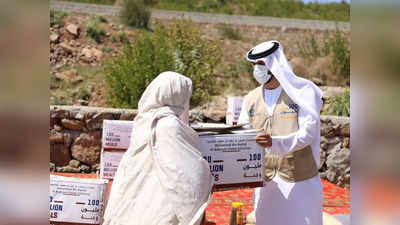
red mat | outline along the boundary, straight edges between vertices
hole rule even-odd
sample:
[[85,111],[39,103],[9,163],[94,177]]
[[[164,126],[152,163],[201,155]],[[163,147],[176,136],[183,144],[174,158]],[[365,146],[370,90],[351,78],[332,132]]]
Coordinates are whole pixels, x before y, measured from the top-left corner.
[[[253,210],[252,195],[254,189],[243,189],[239,190],[218,192],[213,192],[212,199],[209,205],[206,209],[206,218],[208,222],[207,225],[224,225],[229,224],[231,205],[232,201],[239,201],[244,203],[243,209],[245,216]],[[350,214],[350,191],[337,186],[324,180],[322,180],[324,196],[323,210],[330,214]],[[96,178],[96,174],[63,173],[50,173],[52,174],[70,177],[92,178]],[[109,184],[108,192],[110,191],[112,183],[111,181]]]

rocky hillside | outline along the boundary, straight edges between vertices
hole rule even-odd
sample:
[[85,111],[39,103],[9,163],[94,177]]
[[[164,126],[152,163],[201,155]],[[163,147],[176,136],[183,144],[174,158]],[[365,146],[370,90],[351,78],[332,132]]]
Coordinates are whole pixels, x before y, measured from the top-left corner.
[[[128,28],[120,24],[118,18],[110,16],[100,16],[52,11],[51,26],[49,27],[50,53],[49,57],[51,82],[50,87],[50,104],[65,105],[83,105],[109,107],[107,96],[107,87],[104,81],[102,66],[104,61],[121,53],[125,42],[132,42],[142,34],[150,31],[145,30]],[[251,76],[251,66],[243,59],[246,52],[257,43],[270,39],[280,40],[284,47],[287,56],[297,74],[311,79],[320,86],[343,86],[349,83],[349,78],[336,73],[333,67],[333,54],[325,56],[311,56],[312,52],[319,49],[327,39],[334,37],[335,31],[316,31],[280,28],[271,28],[252,25],[231,25],[202,23],[197,25],[201,28],[203,37],[207,39],[218,40],[223,51],[222,60],[217,69],[215,76],[220,87],[219,94],[223,96],[230,95],[243,95],[256,85]],[[344,37],[349,39],[349,34],[343,33]],[[169,20],[164,20],[162,24],[167,24]]]

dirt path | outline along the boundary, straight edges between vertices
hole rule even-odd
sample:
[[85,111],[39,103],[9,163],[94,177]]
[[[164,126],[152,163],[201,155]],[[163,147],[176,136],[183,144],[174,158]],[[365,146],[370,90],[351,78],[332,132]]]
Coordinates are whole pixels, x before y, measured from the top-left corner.
[[[296,29],[325,30],[335,30],[337,26],[338,29],[346,32],[350,32],[350,23],[344,22],[338,22],[314,20],[293,19],[272,17],[250,16],[233,15],[190,12],[179,11],[161,10],[152,9],[152,17],[158,19],[167,19],[180,18],[183,14],[184,18],[191,18],[192,22],[203,23],[221,23],[239,25],[255,25],[269,27],[280,27]],[[70,12],[94,14],[114,15],[118,15],[119,10],[119,6],[113,6],[90,4],[78,3],[50,0],[50,8],[57,10]]]

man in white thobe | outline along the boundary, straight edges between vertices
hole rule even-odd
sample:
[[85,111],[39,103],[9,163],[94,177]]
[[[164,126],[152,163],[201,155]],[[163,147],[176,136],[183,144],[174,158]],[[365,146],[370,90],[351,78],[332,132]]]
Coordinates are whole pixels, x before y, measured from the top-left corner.
[[251,91],[245,98],[238,123],[250,123],[250,127],[261,131],[256,138],[257,143],[265,148],[265,187],[255,189],[254,198],[256,225],[322,225],[322,208],[323,198],[322,185],[317,169],[320,162],[319,148],[320,144],[320,111],[322,104],[322,91],[310,81],[296,76],[293,72],[283,52],[281,44],[277,41],[268,41],[260,44],[251,49],[246,55],[246,59],[254,65],[253,77],[262,85]]

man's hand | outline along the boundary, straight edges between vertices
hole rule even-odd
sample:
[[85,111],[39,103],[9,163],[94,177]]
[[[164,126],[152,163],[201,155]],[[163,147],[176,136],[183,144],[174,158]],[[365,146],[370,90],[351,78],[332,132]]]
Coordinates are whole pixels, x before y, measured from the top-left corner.
[[265,148],[271,147],[272,145],[272,139],[270,135],[264,132],[262,133],[261,133],[257,135],[255,141],[256,139],[256,143],[257,143],[261,146]]

